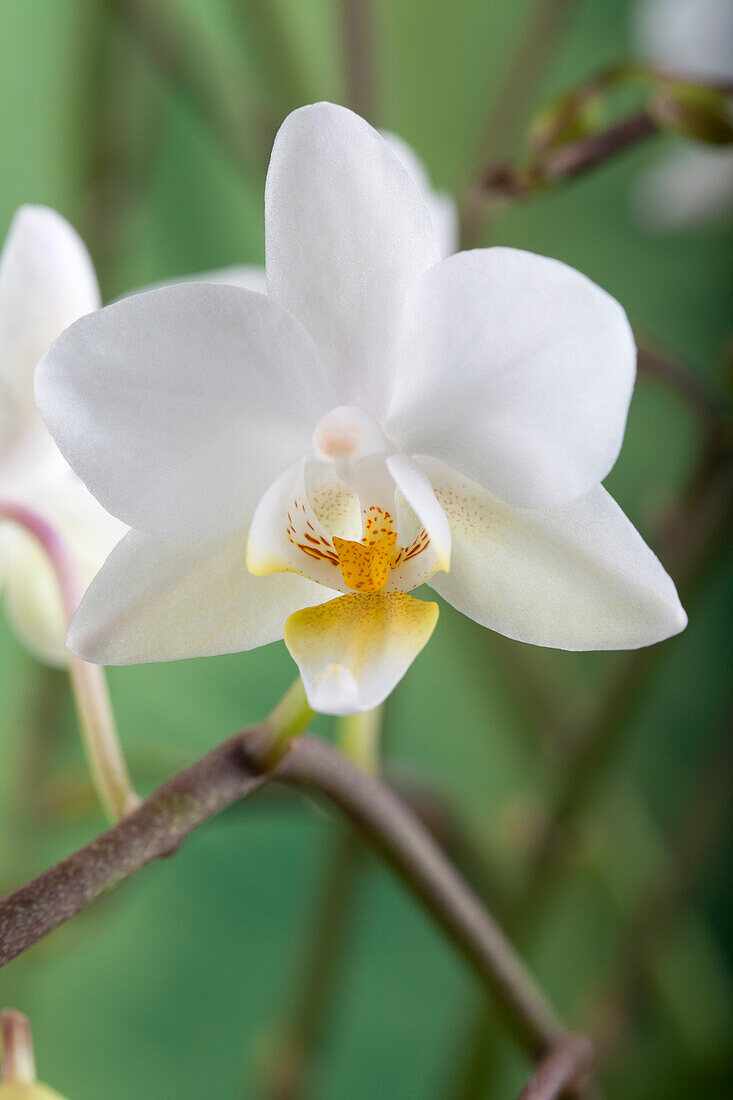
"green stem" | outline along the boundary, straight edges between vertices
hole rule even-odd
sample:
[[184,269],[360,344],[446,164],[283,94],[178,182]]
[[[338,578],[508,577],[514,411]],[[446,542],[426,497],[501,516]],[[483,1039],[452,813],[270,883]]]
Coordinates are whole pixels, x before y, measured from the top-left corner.
[[371,710],[340,719],[337,729],[339,746],[346,757],[363,770],[369,774],[375,775],[379,773],[379,745],[382,726],[383,708],[380,706]]
[[274,708],[263,725],[264,733],[260,750],[259,761],[263,771],[267,771],[273,768],[286,752],[293,740],[305,730],[315,716],[315,712],[309,706],[302,681],[299,676]]
[[[139,806],[139,800],[132,786],[120,745],[104,672],[100,666],[90,664],[68,653],[68,671],[90,776],[99,800],[109,820],[117,821]],[[34,538],[45,552],[56,577],[67,621],[73,617],[81,594],[73,563],[63,541],[53,527],[33,510],[12,503],[0,504],[0,518],[14,522]]]

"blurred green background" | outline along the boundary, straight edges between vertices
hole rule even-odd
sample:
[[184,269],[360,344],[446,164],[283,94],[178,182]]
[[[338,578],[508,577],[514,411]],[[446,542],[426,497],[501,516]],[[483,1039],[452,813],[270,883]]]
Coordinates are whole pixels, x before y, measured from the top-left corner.
[[[19,203],[45,203],[61,211],[83,234],[96,261],[105,299],[167,277],[263,258],[262,196],[270,124],[304,101],[350,99],[341,5],[334,0],[153,0],[140,7],[162,17],[164,53],[119,15],[124,4],[78,0],[0,0],[0,236]],[[690,628],[661,646],[583,802],[582,828],[524,946],[537,976],[571,1026],[614,1038],[601,1067],[605,1094],[622,1100],[729,1096],[733,1001],[728,839],[718,786],[730,700],[727,672],[731,574],[717,545],[686,596]],[[261,799],[228,812],[192,837],[178,857],[156,866],[13,963],[0,976],[0,1001],[32,1016],[41,1078],[73,1100],[260,1098],[302,964],[319,883],[336,827],[330,818],[304,802]],[[387,704],[385,727],[387,769],[415,777],[451,801],[506,895],[521,890],[532,840],[561,779],[567,741],[582,731],[624,663],[624,655],[541,652],[496,638],[444,605],[436,635]],[[383,867],[368,857],[357,884],[332,997],[302,1095],[333,1100],[459,1098],[458,1071],[479,992],[463,964]],[[622,301],[637,328],[719,386],[730,325],[732,229],[718,225],[662,236],[648,236],[630,217],[629,185],[676,140],[657,140],[559,192],[501,214],[491,240],[559,257],[585,272]],[[366,6],[370,122],[398,133],[419,151],[437,186],[458,194],[475,171],[492,102],[534,4],[526,0],[382,0]],[[72,850],[104,826],[89,796],[63,676],[38,670],[0,619],[0,881],[9,889]],[[252,653],[189,663],[111,670],[109,677],[124,746],[137,784],[145,790],[243,724],[265,715],[295,671],[282,643]],[[695,416],[658,379],[641,378],[633,401],[624,451],[607,485],[650,542],[692,478],[703,441]],[[533,101],[537,104],[629,51],[627,4],[618,0],[576,0]],[[528,1067],[497,1023],[490,1050],[492,1098],[516,1096]],[[226,152],[202,106],[221,96],[249,163]],[[655,891],[674,881],[681,845],[690,868],[676,903],[653,908]],[[700,533],[694,507],[666,548],[671,569],[676,545]],[[620,973],[631,977],[620,1019],[613,1013]],[[194,47],[192,73],[178,66],[180,44]]]

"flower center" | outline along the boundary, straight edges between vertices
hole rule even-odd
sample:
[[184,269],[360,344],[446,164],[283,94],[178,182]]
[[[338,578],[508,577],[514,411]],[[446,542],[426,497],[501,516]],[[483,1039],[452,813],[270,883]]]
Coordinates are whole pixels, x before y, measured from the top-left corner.
[[[349,405],[332,409],[318,424],[313,434],[314,457],[306,458],[286,472],[266,491],[254,515],[248,539],[247,566],[254,575],[291,570],[332,589],[367,594],[389,591],[410,591],[445,566],[445,558],[433,544],[430,524],[441,510],[430,489],[420,481],[420,474],[401,459],[375,419],[362,410]],[[432,518],[422,518],[422,509],[413,507],[416,496]],[[395,463],[406,488],[392,474]]]
[[344,539],[337,536],[332,536],[332,543],[338,558],[338,564],[345,583],[349,589],[360,592],[375,592],[381,590],[387,582],[391,563],[397,540],[397,534],[394,529],[391,515],[380,508],[374,507],[367,511],[364,536],[360,542]]
[[337,463],[343,462],[350,463],[371,455],[382,454],[386,451],[386,442],[381,428],[377,421],[366,412],[354,406],[341,406],[333,409],[322,418],[313,433],[313,442],[316,455],[322,460]]

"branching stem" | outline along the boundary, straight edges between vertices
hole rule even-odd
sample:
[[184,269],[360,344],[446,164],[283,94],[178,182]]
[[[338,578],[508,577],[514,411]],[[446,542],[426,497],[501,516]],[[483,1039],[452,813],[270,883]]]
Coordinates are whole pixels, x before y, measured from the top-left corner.
[[587,1037],[569,1032],[541,1061],[520,1095],[518,1100],[556,1100],[572,1086],[581,1086],[588,1073],[592,1059],[592,1047]]
[[316,738],[301,735],[272,772],[262,772],[261,746],[271,743],[272,730],[264,723],[232,738],[158,788],[136,811],[88,844],[0,902],[0,967],[154,860],[174,853],[188,835],[215,814],[272,780],[304,791],[321,794],[347,816],[371,846],[380,852],[446,933],[502,1009],[505,1020],[530,1056],[538,1057],[555,1045],[564,1029],[502,931],[410,810],[383,783],[351,764],[343,755]]

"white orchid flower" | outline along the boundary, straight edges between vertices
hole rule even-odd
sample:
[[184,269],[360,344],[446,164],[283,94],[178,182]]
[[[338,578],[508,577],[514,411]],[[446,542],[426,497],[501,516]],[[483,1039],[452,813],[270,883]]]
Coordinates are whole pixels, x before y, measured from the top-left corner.
[[37,657],[50,664],[63,665],[68,656],[64,642],[68,625],[56,578],[45,553],[30,534],[2,518],[3,508],[26,508],[49,523],[68,549],[81,587],[86,587],[126,528],[103,510],[61,456],[38,415],[33,401],[33,371],[38,361],[56,337],[74,320],[100,307],[99,293],[93,267],[81,239],[62,217],[48,208],[27,206],[16,212],[0,257],[0,583],[4,589],[7,611],[19,637]]
[[[633,35],[642,55],[672,72],[694,79],[733,82],[733,0],[642,0],[634,10]],[[733,213],[733,151],[729,148],[680,143],[641,174],[636,186],[633,198],[641,223],[656,230],[678,229],[705,223]]]
[[569,649],[634,648],[681,631],[686,621],[671,579],[600,483],[619,453],[634,378],[635,352],[629,325],[619,304],[581,274],[553,260],[501,247],[441,258],[430,214],[413,180],[380,134],[344,107],[318,103],[288,116],[275,141],[265,189],[267,296],[234,286],[197,284],[169,287],[128,298],[74,324],[52,347],[35,372],[39,410],[67,458],[104,505],[132,527],[88,590],[69,631],[70,648],[88,659],[116,665],[246,650],[283,637],[299,668],[313,709],[345,715],[380,704],[403,675],[436,626],[438,608],[409,594],[424,581],[474,620],[519,640]]

